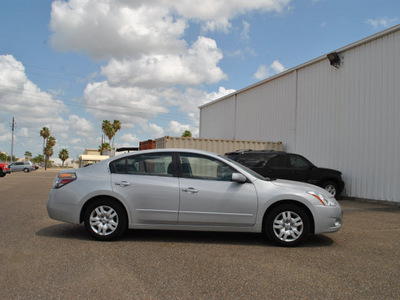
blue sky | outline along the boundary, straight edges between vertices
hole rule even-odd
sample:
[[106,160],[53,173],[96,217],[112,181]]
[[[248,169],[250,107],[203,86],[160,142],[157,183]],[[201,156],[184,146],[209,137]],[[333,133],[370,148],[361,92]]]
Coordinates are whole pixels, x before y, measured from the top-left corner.
[[1,0],[0,8],[0,151],[11,153],[11,121],[14,116],[16,121],[14,156],[23,157],[25,151],[30,151],[35,156],[42,152],[42,139],[38,132],[46,125],[57,140],[53,158],[57,158],[59,150],[66,147],[72,158],[77,158],[85,148],[97,148],[101,144],[101,120],[120,120],[123,128],[116,135],[115,146],[137,146],[140,141],[167,135],[178,136],[188,129],[196,136],[198,132],[198,106],[245,87],[287,69],[291,68],[400,23],[400,0],[263,0],[253,1],[231,0],[135,0],[77,0],[61,1],[39,0]]

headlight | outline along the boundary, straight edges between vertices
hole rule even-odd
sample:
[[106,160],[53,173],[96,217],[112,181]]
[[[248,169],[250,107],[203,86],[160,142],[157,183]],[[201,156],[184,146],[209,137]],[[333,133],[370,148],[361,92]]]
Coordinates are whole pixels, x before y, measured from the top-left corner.
[[333,206],[336,204],[332,200],[326,197],[321,194],[319,194],[313,191],[308,191],[307,193],[313,196],[319,200],[324,206]]

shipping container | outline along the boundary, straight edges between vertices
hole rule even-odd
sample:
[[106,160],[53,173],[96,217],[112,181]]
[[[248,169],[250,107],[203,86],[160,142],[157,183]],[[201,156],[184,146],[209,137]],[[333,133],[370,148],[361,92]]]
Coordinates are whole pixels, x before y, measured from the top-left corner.
[[139,150],[142,150],[155,149],[155,141],[150,139],[149,140],[140,142],[139,145]]
[[258,141],[239,140],[219,139],[201,138],[179,137],[174,137],[166,136],[161,138],[155,139],[155,149],[174,148],[179,148],[203,150],[217,153],[223,155],[228,152],[239,150],[245,150],[249,149],[256,150],[269,150],[282,151],[283,147],[282,142]]

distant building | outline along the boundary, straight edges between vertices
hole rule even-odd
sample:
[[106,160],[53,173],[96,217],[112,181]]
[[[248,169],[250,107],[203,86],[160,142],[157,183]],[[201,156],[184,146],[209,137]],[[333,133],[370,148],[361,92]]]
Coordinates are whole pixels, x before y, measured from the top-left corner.
[[84,167],[88,165],[93,164],[106,159],[110,157],[107,155],[100,155],[100,151],[96,149],[85,149],[83,155],[82,153],[79,157],[79,167]]

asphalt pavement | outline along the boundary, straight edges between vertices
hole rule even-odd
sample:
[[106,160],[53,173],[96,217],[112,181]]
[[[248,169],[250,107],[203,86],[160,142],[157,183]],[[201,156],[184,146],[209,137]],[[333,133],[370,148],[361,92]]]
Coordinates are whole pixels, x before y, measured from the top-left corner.
[[260,234],[156,231],[130,231],[121,240],[114,242],[99,242],[90,239],[82,225],[68,224],[49,219],[46,209],[46,201],[57,171],[40,169],[29,173],[17,172],[0,179],[0,299],[7,299],[276,299],[285,298],[308,299],[400,299],[400,210],[398,206],[360,202],[346,199],[339,201],[344,211],[344,225],[338,233],[312,236],[298,248],[282,248],[274,246]]

